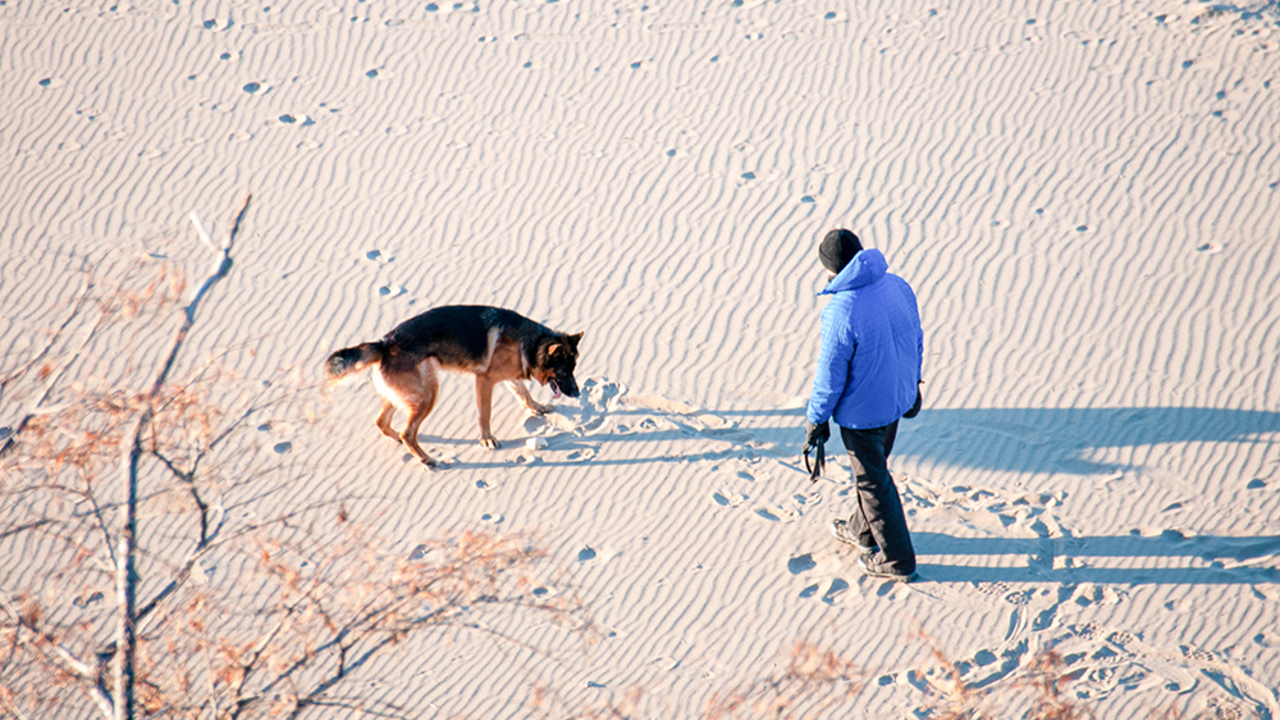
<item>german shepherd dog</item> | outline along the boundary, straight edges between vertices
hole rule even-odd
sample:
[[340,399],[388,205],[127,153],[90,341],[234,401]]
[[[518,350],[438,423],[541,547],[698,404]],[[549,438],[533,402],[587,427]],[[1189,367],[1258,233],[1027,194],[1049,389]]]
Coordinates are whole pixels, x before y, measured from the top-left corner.
[[[418,428],[431,411],[437,397],[439,369],[474,374],[482,445],[490,449],[500,446],[489,428],[494,384],[504,382],[528,411],[539,416],[555,408],[535,402],[523,380],[531,378],[551,388],[556,399],[562,394],[576,398],[580,392],[573,375],[583,334],[570,335],[552,330],[511,310],[485,306],[445,306],[431,309],[396,326],[381,339],[336,351],[326,359],[326,373],[330,384],[375,364],[373,378],[384,402],[375,423],[383,434],[403,444],[426,466],[435,468],[436,462],[418,445]],[[409,415],[404,431],[398,434],[391,429],[391,420],[397,407]]]

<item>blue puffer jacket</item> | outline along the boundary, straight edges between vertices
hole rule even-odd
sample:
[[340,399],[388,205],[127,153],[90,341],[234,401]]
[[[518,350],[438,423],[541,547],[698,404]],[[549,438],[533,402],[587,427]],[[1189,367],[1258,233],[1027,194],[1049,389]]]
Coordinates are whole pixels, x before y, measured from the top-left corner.
[[821,316],[821,346],[812,391],[807,408],[807,419],[819,424],[833,417],[838,425],[854,429],[870,429],[887,425],[899,419],[913,404],[917,396],[923,357],[923,337],[915,295],[904,279],[887,272],[887,263],[882,253],[874,249],[866,249],[859,252],[820,294],[834,295]]

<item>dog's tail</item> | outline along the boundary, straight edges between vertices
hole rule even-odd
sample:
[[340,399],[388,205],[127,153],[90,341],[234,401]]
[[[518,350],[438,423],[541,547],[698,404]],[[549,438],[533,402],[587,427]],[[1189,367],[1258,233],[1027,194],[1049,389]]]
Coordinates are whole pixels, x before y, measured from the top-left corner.
[[385,351],[385,345],[380,341],[375,341],[348,348],[342,349],[331,354],[327,359],[325,365],[326,377],[331,384],[381,361]]

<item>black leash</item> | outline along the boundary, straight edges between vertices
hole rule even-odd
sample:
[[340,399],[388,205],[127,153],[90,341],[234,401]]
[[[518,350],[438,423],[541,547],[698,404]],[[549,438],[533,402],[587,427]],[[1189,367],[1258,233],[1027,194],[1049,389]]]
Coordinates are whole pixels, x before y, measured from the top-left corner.
[[[821,443],[815,446],[806,444],[803,453],[806,469],[810,472],[810,482],[816,482],[823,473],[825,466],[825,443]],[[816,450],[812,465],[810,463],[809,453],[812,448]]]

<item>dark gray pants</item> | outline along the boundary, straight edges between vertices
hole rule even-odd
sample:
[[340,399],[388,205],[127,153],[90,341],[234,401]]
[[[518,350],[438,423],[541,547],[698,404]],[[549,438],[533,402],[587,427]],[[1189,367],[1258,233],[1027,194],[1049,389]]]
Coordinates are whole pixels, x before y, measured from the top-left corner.
[[864,545],[878,545],[880,550],[875,559],[893,572],[909,574],[916,570],[916,559],[899,494],[887,467],[887,458],[891,452],[896,436],[898,421],[884,427],[860,430],[841,427],[841,437],[850,457],[859,507],[849,519],[848,525]]

